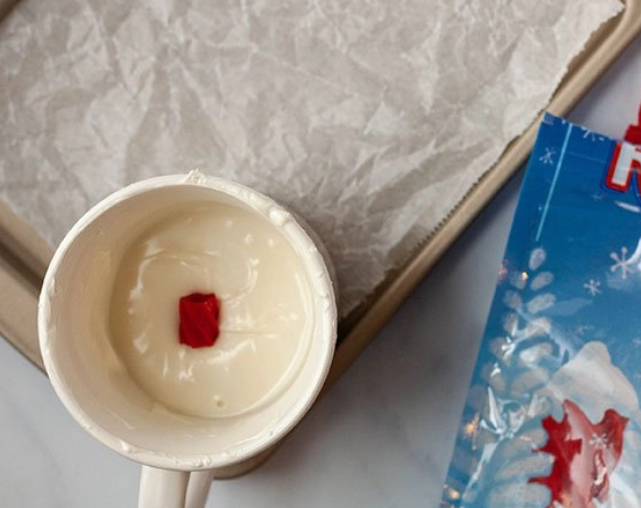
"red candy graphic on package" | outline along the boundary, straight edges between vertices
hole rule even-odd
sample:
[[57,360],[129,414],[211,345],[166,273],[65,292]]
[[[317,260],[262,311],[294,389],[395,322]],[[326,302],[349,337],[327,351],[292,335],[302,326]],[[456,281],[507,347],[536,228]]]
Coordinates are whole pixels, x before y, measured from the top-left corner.
[[608,409],[599,423],[592,424],[578,406],[567,399],[563,404],[564,416],[559,423],[550,415],[543,420],[543,426],[549,435],[547,443],[535,451],[548,453],[554,457],[554,462],[549,476],[542,478],[534,478],[529,481],[545,485],[551,491],[551,502],[548,508],[555,508],[555,503],[576,508],[595,508],[593,499],[606,502],[609,488],[609,476],[614,470],[621,455],[623,443],[623,432],[628,421],[614,410]]

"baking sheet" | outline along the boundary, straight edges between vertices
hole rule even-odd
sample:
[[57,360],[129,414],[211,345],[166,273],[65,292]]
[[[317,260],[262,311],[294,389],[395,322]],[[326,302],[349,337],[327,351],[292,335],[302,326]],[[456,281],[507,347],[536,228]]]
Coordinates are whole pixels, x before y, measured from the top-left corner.
[[324,2],[279,0],[244,3],[191,0],[162,0],[153,3],[92,0],[21,1],[0,27],[0,177],[0,196],[54,247],[82,213],[105,196],[123,186],[146,177],[193,170],[233,179],[270,195],[305,219],[325,242],[337,271],[342,318],[372,293],[391,269],[408,259],[418,243],[432,233],[478,179],[496,161],[509,141],[522,132],[545,106],[574,56],[580,52],[591,33],[623,7],[618,0],[477,0],[462,2],[431,0]]
[[[352,320],[342,320],[342,337],[328,386],[338,377],[423,276],[484,205],[514,171],[525,157],[531,145],[533,129],[531,129],[508,148],[499,162],[471,191],[448,218],[416,253],[408,263],[394,273],[374,298],[367,303],[365,310],[353,315]],[[31,227],[4,207],[0,207],[0,238],[2,238],[4,255],[0,267],[1,283],[4,295],[12,295],[0,307],[0,323],[3,333],[37,364],[41,366],[35,333],[35,302],[38,282],[42,275],[51,251]],[[551,103],[549,108],[558,115],[566,112],[632,39],[640,29],[641,12],[638,0],[629,0],[626,5],[626,12],[602,29],[594,38],[584,55],[577,60],[573,69]]]

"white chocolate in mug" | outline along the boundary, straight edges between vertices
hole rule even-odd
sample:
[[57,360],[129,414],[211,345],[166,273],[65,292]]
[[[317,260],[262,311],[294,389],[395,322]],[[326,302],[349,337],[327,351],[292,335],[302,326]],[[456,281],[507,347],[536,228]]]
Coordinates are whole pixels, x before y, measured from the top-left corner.
[[[126,250],[118,268],[110,303],[111,343],[131,376],[144,392],[162,408],[175,412],[200,417],[227,417],[243,414],[264,404],[287,388],[300,371],[310,347],[314,316],[308,280],[298,254],[276,227],[254,212],[226,204],[190,203],[157,221],[136,238]],[[179,342],[179,298],[193,293],[215,293],[221,302],[220,334],[214,346],[194,349]]]

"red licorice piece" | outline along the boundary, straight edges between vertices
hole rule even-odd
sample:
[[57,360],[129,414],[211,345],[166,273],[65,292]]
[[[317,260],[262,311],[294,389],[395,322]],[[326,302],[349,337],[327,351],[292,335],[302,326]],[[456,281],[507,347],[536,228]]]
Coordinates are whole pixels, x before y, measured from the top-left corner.
[[180,343],[194,348],[207,347],[213,346],[220,333],[219,326],[220,303],[215,294],[208,294],[194,293],[187,296],[181,297],[179,303],[179,316],[180,320],[179,331],[179,337]]

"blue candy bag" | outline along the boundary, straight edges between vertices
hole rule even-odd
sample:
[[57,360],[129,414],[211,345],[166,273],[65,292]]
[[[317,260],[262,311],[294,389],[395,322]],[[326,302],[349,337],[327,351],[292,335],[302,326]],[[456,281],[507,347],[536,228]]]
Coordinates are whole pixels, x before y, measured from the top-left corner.
[[638,405],[641,385],[641,149],[624,142],[616,141],[546,114],[530,158],[502,266],[443,491],[442,506],[473,508],[641,508],[641,412]]

